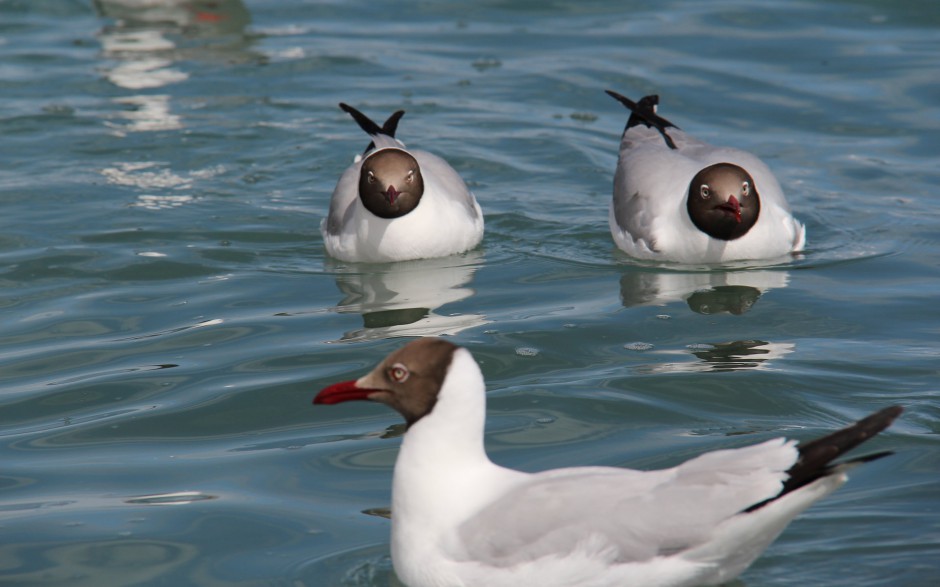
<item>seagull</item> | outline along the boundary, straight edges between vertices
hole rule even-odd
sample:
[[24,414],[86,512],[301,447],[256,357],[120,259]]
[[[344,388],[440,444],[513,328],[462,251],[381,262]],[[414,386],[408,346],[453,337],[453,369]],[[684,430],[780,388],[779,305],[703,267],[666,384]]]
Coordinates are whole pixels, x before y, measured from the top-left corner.
[[692,264],[780,258],[804,250],[806,228],[792,216],[781,186],[767,166],[753,154],[735,148],[714,146],[693,138],[656,113],[659,95],[648,95],[636,103],[611,89],[607,93],[632,111],[622,135],[609,215],[610,230],[617,246],[633,258]]
[[325,387],[314,399],[313,404],[333,404],[354,400],[372,400],[396,409],[408,423],[393,474],[391,552],[396,575],[409,587],[517,587],[523,584],[544,587],[681,587],[722,584],[741,574],[800,512],[845,483],[847,468],[891,454],[882,452],[838,463],[832,460],[888,427],[903,408],[888,407],[836,433],[805,443],[779,438],[751,446],[709,452],[671,468],[649,471],[592,466],[527,473],[495,465],[484,451],[485,385],[481,371],[470,352],[438,337],[415,340],[394,352],[362,378]]
[[358,155],[341,176],[332,195],[328,216],[321,223],[321,232],[328,255],[345,262],[389,262],[448,256],[472,249],[482,240],[484,222],[480,206],[458,173],[443,159],[426,151],[408,149],[394,136],[404,110],[393,113],[381,127],[358,110],[341,102],[339,107],[347,112],[372,139],[363,155]]

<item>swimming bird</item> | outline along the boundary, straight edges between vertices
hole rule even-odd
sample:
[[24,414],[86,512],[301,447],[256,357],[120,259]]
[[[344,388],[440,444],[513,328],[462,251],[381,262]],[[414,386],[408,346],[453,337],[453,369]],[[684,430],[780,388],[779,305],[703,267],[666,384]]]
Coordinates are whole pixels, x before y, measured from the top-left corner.
[[409,587],[517,587],[521,585],[596,587],[676,587],[719,584],[731,580],[745,570],[800,512],[844,483],[848,467],[890,454],[883,452],[836,464],[832,460],[886,428],[903,410],[899,407],[886,408],[836,433],[802,444],[781,438],[746,447],[709,452],[671,468],[649,471],[593,466],[525,473],[491,463],[484,449],[485,385],[481,370],[469,351],[439,338],[420,338],[393,352],[372,371],[358,379],[328,386],[314,398],[314,404],[332,404],[354,400],[370,400],[393,407],[408,423],[393,474],[391,554],[396,574]]
[[328,255],[346,262],[388,262],[447,256],[469,250],[482,240],[484,221],[480,206],[458,173],[443,159],[426,151],[408,149],[395,135],[399,121],[404,114],[402,110],[393,113],[381,127],[355,108],[341,102],[340,107],[347,112],[372,139],[364,154],[358,156],[340,177],[332,195],[328,216],[321,223],[321,232]]
[[782,188],[768,167],[753,154],[735,148],[714,146],[693,138],[655,112],[660,97],[651,94],[636,102],[614,91],[606,91],[632,112],[622,135],[608,223],[614,240],[621,250],[636,258],[684,263],[719,263],[731,261],[779,258],[803,250],[805,243],[805,227],[792,216]]

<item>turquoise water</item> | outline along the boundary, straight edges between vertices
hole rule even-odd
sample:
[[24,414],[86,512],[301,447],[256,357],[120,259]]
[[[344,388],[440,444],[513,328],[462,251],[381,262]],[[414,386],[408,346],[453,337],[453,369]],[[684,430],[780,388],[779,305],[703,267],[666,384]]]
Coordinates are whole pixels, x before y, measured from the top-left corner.
[[[0,0],[0,194],[3,209],[0,254],[0,585],[396,585],[388,558],[389,478],[402,428],[396,415],[377,405],[310,406],[317,389],[359,375],[412,335],[445,334],[474,352],[490,384],[487,448],[500,464],[530,470],[585,464],[661,467],[719,447],[738,446],[782,434],[810,438],[892,403],[906,406],[905,416],[869,447],[897,454],[854,471],[850,484],[800,517],[736,586],[932,586],[940,583],[940,204],[934,194],[940,179],[940,4],[929,2],[662,2],[655,6],[611,1],[442,3],[176,2]],[[635,263],[616,251],[607,230],[607,209],[624,109],[602,92],[609,87],[632,97],[659,92],[662,114],[703,139],[753,150],[773,167],[809,234],[807,254],[785,265],[693,269]],[[318,229],[336,179],[368,140],[336,104],[346,101],[378,119],[404,107],[399,138],[445,156],[469,182],[486,214],[486,236],[480,249],[453,258],[389,265],[349,265],[325,259]]]

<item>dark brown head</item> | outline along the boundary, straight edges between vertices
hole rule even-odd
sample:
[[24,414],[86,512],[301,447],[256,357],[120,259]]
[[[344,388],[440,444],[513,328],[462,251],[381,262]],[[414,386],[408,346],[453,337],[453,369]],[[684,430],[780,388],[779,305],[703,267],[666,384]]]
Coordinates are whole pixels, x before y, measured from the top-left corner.
[[450,366],[453,354],[459,347],[443,339],[427,337],[416,340],[392,353],[372,371],[358,380],[338,383],[325,388],[312,400],[314,404],[332,404],[356,400],[376,401],[390,406],[401,414],[409,426],[432,411]]
[[760,199],[752,177],[741,167],[728,163],[718,163],[705,168],[698,172],[690,183],[687,200],[687,208],[690,218],[698,229],[714,238],[722,240],[734,240],[746,234],[756,223],[760,212]]
[[360,172],[359,185],[359,196],[363,204],[371,213],[383,218],[396,218],[411,212],[419,203],[424,191],[424,184],[419,165],[415,158],[404,150],[393,148],[386,148],[374,152],[363,160]]

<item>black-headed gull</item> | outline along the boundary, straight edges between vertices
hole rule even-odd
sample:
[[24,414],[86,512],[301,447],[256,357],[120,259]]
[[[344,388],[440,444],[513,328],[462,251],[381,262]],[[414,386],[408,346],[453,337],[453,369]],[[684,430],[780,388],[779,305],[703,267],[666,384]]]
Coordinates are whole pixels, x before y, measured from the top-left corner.
[[340,178],[333,192],[328,216],[321,222],[321,231],[327,251],[332,257],[349,262],[388,262],[446,256],[466,251],[476,246],[482,239],[484,222],[480,207],[460,176],[446,161],[426,151],[407,149],[402,142],[394,138],[398,123],[404,111],[395,111],[382,127],[351,106],[340,104],[372,139],[364,154],[356,157]]
[[745,570],[800,512],[844,483],[848,466],[890,454],[885,452],[834,465],[832,460],[887,427],[902,411],[900,407],[886,408],[841,431],[805,444],[780,438],[747,447],[710,452],[667,470],[641,471],[609,467],[566,468],[531,474],[492,464],[484,450],[485,386],[481,371],[469,351],[438,338],[422,338],[403,346],[362,378],[325,387],[313,401],[320,405],[356,400],[381,401],[401,413],[408,425],[395,466],[392,493],[392,560],[398,577],[411,587],[517,587],[521,585],[595,587],[711,585],[729,581]]
[[792,216],[782,189],[769,168],[753,154],[735,148],[714,146],[693,138],[656,113],[657,95],[646,96],[637,103],[609,89],[608,94],[630,109],[631,113],[622,136],[609,216],[610,231],[619,249],[636,258],[691,263],[719,263],[731,261],[779,258],[802,250],[805,243],[805,227]]

